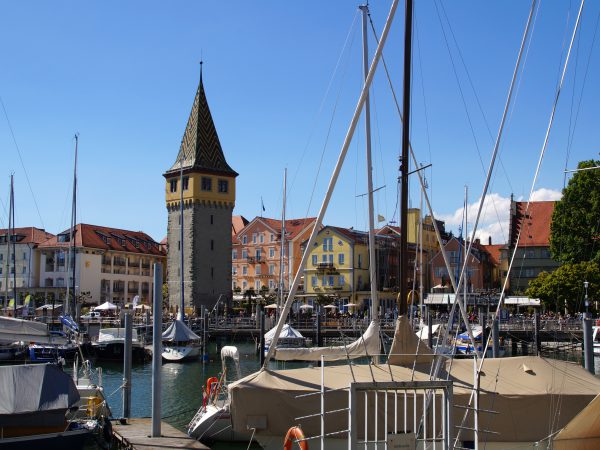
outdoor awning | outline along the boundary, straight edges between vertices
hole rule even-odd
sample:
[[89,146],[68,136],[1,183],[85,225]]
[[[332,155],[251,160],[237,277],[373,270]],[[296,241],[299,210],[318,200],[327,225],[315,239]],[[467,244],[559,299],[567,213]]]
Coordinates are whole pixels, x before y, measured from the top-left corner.
[[430,305],[453,305],[455,298],[455,294],[443,293],[429,293],[425,299],[424,298],[424,303]]
[[527,297],[518,297],[515,296],[511,297],[506,297],[504,301],[504,305],[523,306],[540,306],[540,299],[535,299]]

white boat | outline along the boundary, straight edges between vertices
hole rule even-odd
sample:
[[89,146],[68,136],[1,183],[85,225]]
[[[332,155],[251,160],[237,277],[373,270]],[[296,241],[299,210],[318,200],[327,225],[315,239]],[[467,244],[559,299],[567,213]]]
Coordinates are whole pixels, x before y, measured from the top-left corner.
[[593,342],[594,356],[600,356],[600,334],[599,329],[600,331],[600,325],[596,325],[592,327],[593,331],[593,336],[592,340]]
[[[124,356],[125,334],[125,328],[101,328],[97,339],[91,343],[96,354],[100,359],[111,360],[123,360]],[[133,359],[140,360],[144,360],[144,348],[141,342],[139,341],[137,331],[136,329],[132,329],[132,353]]]
[[[306,347],[306,339],[299,331],[295,329],[289,324],[285,324],[280,332],[278,341],[277,342],[277,350],[285,348],[301,348]],[[269,348],[274,338],[276,330],[276,326],[264,334],[265,348],[265,355],[269,350]]]
[[[455,341],[455,347],[457,352],[464,354],[474,354],[474,348],[467,333],[466,332],[458,335]],[[483,328],[481,325],[476,325],[472,327],[472,333],[476,343],[477,343],[477,351],[480,352],[482,351],[481,340],[482,342]]]
[[181,320],[175,319],[163,333],[162,337],[163,347],[162,356],[163,360],[170,362],[179,362],[196,358],[200,355],[202,349],[201,338],[197,335]]
[[203,404],[188,425],[188,435],[202,442],[223,441],[241,441],[248,442],[251,437],[249,432],[241,431],[237,432],[233,430],[231,419],[230,400],[228,393],[227,368],[227,359],[230,358],[234,363],[237,381],[241,378],[238,349],[233,346],[226,346],[221,349],[222,371],[220,378],[212,377],[207,380],[207,385],[204,389],[204,395]]

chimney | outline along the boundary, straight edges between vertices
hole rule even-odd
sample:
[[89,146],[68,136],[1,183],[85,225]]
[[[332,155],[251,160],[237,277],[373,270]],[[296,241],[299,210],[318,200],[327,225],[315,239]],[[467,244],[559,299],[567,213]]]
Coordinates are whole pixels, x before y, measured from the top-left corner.
[[492,238],[490,235],[488,238],[488,245],[492,245]]

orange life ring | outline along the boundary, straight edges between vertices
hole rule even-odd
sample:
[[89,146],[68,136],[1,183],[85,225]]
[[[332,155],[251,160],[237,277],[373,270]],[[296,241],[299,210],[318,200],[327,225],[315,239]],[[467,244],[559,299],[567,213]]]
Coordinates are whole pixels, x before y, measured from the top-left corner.
[[596,322],[596,326],[600,326],[600,319],[597,319]]
[[299,426],[294,426],[289,428],[286,434],[284,441],[284,450],[292,450],[293,442],[296,441],[298,445],[301,450],[308,450],[309,448],[303,432]]

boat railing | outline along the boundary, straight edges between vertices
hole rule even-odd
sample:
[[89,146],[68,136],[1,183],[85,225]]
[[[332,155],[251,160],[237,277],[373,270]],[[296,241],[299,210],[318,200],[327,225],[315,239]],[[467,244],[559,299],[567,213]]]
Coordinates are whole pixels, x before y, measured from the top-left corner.
[[[449,380],[394,381],[391,372],[389,381],[351,381],[347,387],[331,389],[326,387],[325,358],[321,357],[321,386],[319,391],[301,395],[297,397],[320,396],[320,411],[295,418],[295,423],[301,425],[316,420],[320,421],[320,434],[304,436],[304,441],[320,440],[320,448],[326,448],[326,439],[332,438],[347,439],[349,448],[387,449],[392,448],[451,448],[453,393],[453,382]],[[346,406],[338,401],[334,402],[331,396],[336,396],[338,400],[342,391],[348,392]],[[338,428],[346,422],[346,427]]]

